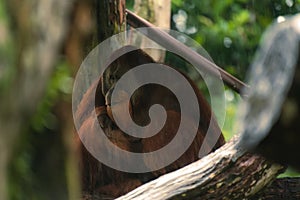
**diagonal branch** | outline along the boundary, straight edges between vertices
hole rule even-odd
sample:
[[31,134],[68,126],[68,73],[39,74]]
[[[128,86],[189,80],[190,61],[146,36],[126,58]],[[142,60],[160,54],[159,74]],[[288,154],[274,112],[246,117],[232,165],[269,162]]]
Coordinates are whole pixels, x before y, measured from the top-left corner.
[[163,176],[146,184],[119,198],[117,200],[152,199],[162,200],[165,199],[241,199],[248,198],[255,194],[274,180],[278,175],[284,171],[285,167],[271,162],[260,156],[248,153],[238,147],[238,138],[234,138],[229,142],[215,152],[210,154],[202,159],[183,168]]

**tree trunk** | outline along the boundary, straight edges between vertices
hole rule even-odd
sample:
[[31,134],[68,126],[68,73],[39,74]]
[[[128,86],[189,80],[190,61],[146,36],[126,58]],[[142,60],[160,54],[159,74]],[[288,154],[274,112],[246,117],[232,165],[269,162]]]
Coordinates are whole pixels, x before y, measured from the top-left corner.
[[[77,8],[79,17],[81,12],[83,12],[91,19],[87,20],[93,22],[89,26],[89,31],[87,34],[85,28],[80,28],[80,32],[76,31],[85,22],[77,22],[74,20],[70,38],[69,38],[66,49],[69,60],[77,66],[79,66],[87,55],[99,44],[106,39],[120,32],[125,31],[126,27],[125,0],[113,0],[115,1],[107,0],[90,0],[87,4],[85,0],[80,0]],[[102,186],[104,181],[102,177],[103,173],[99,173],[98,168],[102,168],[102,164],[91,155],[88,152],[82,144],[80,152],[78,152],[81,156],[82,169],[81,170],[82,189],[84,193],[84,199],[96,192]],[[82,51],[74,51],[74,47]],[[114,44],[113,42],[109,44],[112,48]],[[126,38],[120,38],[121,41]],[[82,7],[84,4],[84,10]],[[104,51],[99,53],[105,53]]]
[[7,84],[1,93],[0,102],[0,149],[1,153],[0,160],[0,199],[7,199],[7,167],[11,157],[15,143],[24,129],[28,128],[28,119],[35,113],[37,106],[44,94],[47,82],[53,70],[57,54],[64,36],[67,18],[72,1],[65,2],[56,0],[50,1],[44,1],[34,0],[18,2],[14,0],[12,1],[4,1],[2,8],[7,8],[8,12],[6,14],[7,22],[3,22],[5,29],[4,42],[2,43],[4,51],[1,52],[2,63],[4,67],[5,75],[0,77],[0,81]]
[[[171,29],[170,28],[171,6],[171,1],[169,0],[135,0],[134,10],[136,14],[140,16],[150,22],[157,27],[167,30]],[[155,61],[160,62],[164,62],[165,56],[165,51],[159,50],[149,49],[145,49],[145,50]],[[149,46],[148,43],[154,43],[151,41],[143,39],[141,42],[141,49],[145,46]]]

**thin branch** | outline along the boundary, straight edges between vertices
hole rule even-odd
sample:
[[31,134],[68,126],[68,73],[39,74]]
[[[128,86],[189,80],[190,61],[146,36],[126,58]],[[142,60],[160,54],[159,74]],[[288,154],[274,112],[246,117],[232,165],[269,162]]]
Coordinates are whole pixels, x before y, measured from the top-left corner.
[[227,85],[235,91],[240,94],[243,88],[249,88],[249,86],[233,76],[215,64],[191,49],[168,34],[158,29],[152,24],[139,16],[128,10],[126,10],[127,14],[127,23],[135,28],[148,27],[153,28],[143,32],[143,29],[139,29],[139,31],[151,39],[164,47],[168,49],[175,49],[179,51],[182,57],[186,58],[190,61],[198,66],[202,67],[204,71],[218,78],[221,78],[224,82]]

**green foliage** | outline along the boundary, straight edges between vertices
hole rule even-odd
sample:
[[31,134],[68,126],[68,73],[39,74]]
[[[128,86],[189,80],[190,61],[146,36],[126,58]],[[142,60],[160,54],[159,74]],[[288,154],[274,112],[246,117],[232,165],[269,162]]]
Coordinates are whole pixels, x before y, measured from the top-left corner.
[[134,0],[126,0],[126,8],[130,10],[133,10],[134,4]]
[[292,168],[288,168],[285,173],[279,175],[278,178],[291,177],[300,177],[299,171],[296,171],[296,170]]
[[45,128],[51,129],[55,129],[56,125],[56,119],[55,115],[51,113],[51,110],[56,103],[59,98],[64,98],[64,94],[65,96],[66,101],[67,100],[72,91],[73,79],[70,74],[69,67],[65,61],[63,61],[57,65],[57,68],[53,76],[48,85],[44,99],[41,102],[38,106],[37,113],[33,116],[32,123],[34,130],[39,132],[43,130]]
[[[172,25],[172,29],[176,29],[187,34],[203,46],[212,58],[214,62],[239,79],[244,80],[248,67],[251,63],[259,44],[259,42],[264,31],[278,16],[297,13],[300,9],[299,1],[295,2],[292,0],[281,1],[277,0],[275,1],[267,0],[265,1],[227,0],[222,1],[214,0],[192,1],[172,0],[172,12],[173,16]],[[184,30],[173,17],[182,13],[187,16],[184,22],[179,23],[185,23]],[[228,111],[231,112],[233,105],[229,102]],[[193,27],[197,31],[190,31]]]
[[[49,81],[45,95],[43,99],[39,104],[36,113],[30,121],[29,127],[25,127],[19,140],[17,141],[9,172],[9,193],[10,199],[50,199],[50,198],[60,194],[66,194],[67,192],[63,190],[67,187],[61,181],[61,177],[65,176],[63,154],[62,134],[59,131],[57,120],[57,116],[53,113],[55,105],[61,100],[70,101],[70,95],[72,91],[73,78],[71,78],[70,68],[66,62],[67,61],[60,61],[57,65],[56,69],[50,81]],[[52,191],[57,191],[57,194],[48,194]]]
[[[262,1],[254,0],[250,1],[244,0],[206,0],[194,1],[172,0],[172,16],[181,13],[186,13],[187,17],[182,31],[190,36],[202,45],[218,65],[222,67],[227,71],[240,79],[244,79],[247,69],[253,58],[263,32],[270,23],[280,15],[293,14],[300,11],[300,0],[266,0]],[[30,129],[25,131],[19,142],[19,147],[16,151],[10,169],[10,181],[9,186],[11,199],[42,199],[42,194],[47,194],[40,188],[46,188],[50,186],[42,186],[39,184],[47,184],[51,177],[43,177],[42,169],[46,171],[47,167],[52,168],[57,168],[59,172],[55,175],[50,174],[49,176],[64,176],[63,166],[52,166],[51,163],[64,163],[55,152],[59,144],[55,144],[53,133],[57,128],[57,120],[53,112],[55,104],[61,99],[70,100],[70,96],[73,78],[72,80],[67,63],[63,61],[58,64],[54,74],[49,84],[43,100],[39,105],[35,116],[30,121]],[[12,67],[4,68],[1,66],[16,66],[11,63],[13,59],[8,56],[12,55],[13,47],[9,34],[3,35],[3,31],[2,26],[7,26],[8,22],[2,0],[0,2],[0,94],[5,89],[9,89],[8,85],[14,77],[16,69]],[[240,99],[238,95],[227,89],[226,94],[227,107],[225,124],[222,130],[227,140],[232,136],[237,104]],[[181,60],[168,54],[168,61],[173,62],[184,70],[188,70],[188,66]],[[37,149],[47,145],[50,148],[46,155],[42,155]],[[126,7],[133,10],[134,0],[126,0]],[[295,172],[289,171],[285,176],[298,175]],[[172,29],[177,29],[175,21],[172,19]],[[53,177],[53,185],[58,185]],[[54,162],[49,161],[56,158],[59,159]],[[206,88],[202,84],[200,88]]]
[[14,59],[13,57],[15,49],[14,44],[13,46],[14,41],[12,40],[12,36],[10,32],[9,21],[9,16],[6,10],[5,9],[5,2],[2,0],[0,0],[0,94],[4,94],[6,91],[10,89],[10,85],[16,73],[16,69],[10,66],[14,66]]
[[[252,60],[259,43],[262,33],[270,23],[280,15],[294,14],[300,11],[300,5],[292,0],[282,1],[277,0],[275,1],[270,0],[262,1],[252,0],[254,1],[238,0],[226,0],[222,1],[216,0],[192,1],[173,0],[172,3],[172,14],[177,14],[181,11],[187,12],[186,28],[183,32],[188,34],[202,45],[208,52],[217,64],[227,70],[228,68],[231,73],[239,78],[244,79],[246,71]],[[190,34],[188,30],[192,27],[196,27],[197,31]],[[172,22],[172,28],[176,30],[176,23]]]
[[[263,33],[270,24],[280,16],[296,14],[300,11],[300,0],[268,0],[262,1],[254,0],[250,1],[244,0],[210,0],[194,1],[172,0],[172,16],[182,14],[187,17],[184,21],[184,26],[180,26],[173,16],[172,25],[172,29],[178,30],[187,34],[201,44],[213,59],[216,64],[223,68],[228,72],[244,81],[247,70],[251,63],[257,49]],[[234,131],[235,115],[237,111],[237,106],[240,99],[239,95],[235,94],[227,89],[226,92],[226,116],[225,123],[222,130],[227,140],[235,134]],[[282,177],[289,176],[299,176],[299,174],[289,169]],[[197,31],[190,31],[193,27]],[[185,27],[183,31],[181,27]]]

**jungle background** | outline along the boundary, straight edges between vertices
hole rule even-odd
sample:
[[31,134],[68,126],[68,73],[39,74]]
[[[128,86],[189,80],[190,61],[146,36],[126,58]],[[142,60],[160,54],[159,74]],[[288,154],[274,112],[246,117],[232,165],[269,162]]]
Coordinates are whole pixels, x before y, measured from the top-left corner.
[[[41,82],[45,79],[44,87],[37,85],[30,85],[30,79],[22,83],[22,73],[28,74],[27,69],[40,63],[33,61],[35,53],[34,49],[26,55],[21,55],[22,48],[30,48],[29,44],[38,42],[40,38],[32,38],[23,34],[40,17],[46,27],[51,25],[43,15],[45,7],[35,7],[35,1],[28,0],[23,2],[0,0],[0,100],[1,126],[0,133],[1,137],[0,156],[5,156],[4,151],[8,151],[9,160],[6,172],[7,179],[3,178],[0,182],[4,181],[8,192],[7,199],[75,199],[79,192],[78,173],[76,163],[75,146],[73,142],[75,131],[73,126],[71,106],[72,89],[74,78],[82,60],[76,56],[77,46],[66,45],[74,36],[74,31],[89,37],[88,30],[92,29],[93,23],[89,22],[86,12],[89,8],[88,3],[79,0],[58,6],[66,7],[67,13],[57,13],[66,15],[66,21],[57,25],[66,28],[64,38],[57,47],[55,60],[51,60],[44,66],[38,66],[42,69],[47,70],[47,66],[53,66],[48,72],[49,80],[40,75]],[[300,11],[300,0],[269,0],[261,1],[253,0],[249,1],[243,0],[209,0],[193,1],[171,0],[171,28],[186,34],[203,46],[216,64],[240,79],[245,80],[247,70],[254,57],[263,33],[272,22],[283,20],[285,16],[295,14]],[[238,103],[240,99],[239,95],[227,87],[226,92],[226,121],[222,130],[227,140],[234,135],[234,121]],[[172,62],[185,68],[185,64],[179,60],[173,59],[172,55],[166,55],[166,62]],[[41,10],[35,15],[29,15],[26,4],[30,4],[31,8]],[[8,106],[7,102],[14,102],[18,104],[29,104],[20,111],[18,106]],[[35,89],[20,93],[19,83]],[[126,0],[126,7],[134,12],[134,0]],[[283,176],[298,176],[299,174],[290,169]],[[41,98],[36,103],[29,100],[37,94],[41,94]],[[12,112],[26,119],[26,123],[20,123]],[[55,33],[48,30],[48,32],[37,36],[42,38]],[[12,139],[14,133],[13,129],[19,126],[19,134]],[[35,71],[30,78],[34,79],[41,74]],[[47,46],[42,46],[47,55]],[[41,57],[40,60],[53,58]],[[33,17],[28,23],[28,16]],[[74,16],[74,8],[78,14]],[[47,88],[40,93],[41,88]],[[28,110],[35,111],[29,114]],[[33,28],[32,33],[37,32]],[[19,65],[25,63],[23,67]],[[72,56],[76,57],[70,60]],[[78,25],[74,27],[74,23]]]

